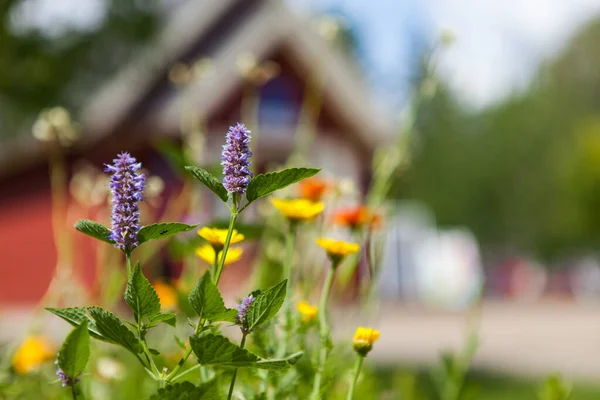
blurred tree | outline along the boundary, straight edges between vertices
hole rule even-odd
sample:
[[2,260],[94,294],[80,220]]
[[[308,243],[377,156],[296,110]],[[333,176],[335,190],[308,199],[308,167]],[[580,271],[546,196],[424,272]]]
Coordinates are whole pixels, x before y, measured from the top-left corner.
[[34,7],[22,8],[29,0],[2,0],[0,4],[0,86],[0,139],[12,137],[29,130],[33,118],[43,108],[58,105],[77,111],[82,104],[106,77],[116,72],[150,38],[156,33],[159,25],[159,5],[157,0],[105,0],[106,11],[99,25],[91,27],[66,27],[58,32],[47,32],[43,28],[34,26],[16,26],[15,22],[19,13],[37,11]]
[[595,21],[577,34],[557,57],[541,67],[537,76],[527,90],[489,108],[476,112],[465,110],[443,85],[431,101],[422,108],[416,126],[417,139],[412,164],[395,188],[395,196],[420,199],[432,208],[441,226],[465,225],[473,231],[486,249],[531,253],[549,258],[559,257],[574,251],[593,250],[600,240],[600,95],[600,21]]

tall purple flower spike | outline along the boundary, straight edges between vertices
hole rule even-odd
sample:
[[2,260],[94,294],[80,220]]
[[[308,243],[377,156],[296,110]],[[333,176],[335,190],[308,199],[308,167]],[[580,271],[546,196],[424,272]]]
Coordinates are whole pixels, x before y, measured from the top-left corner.
[[250,132],[243,123],[238,123],[234,128],[232,125],[227,133],[226,138],[226,142],[223,147],[222,156],[223,175],[224,175],[223,185],[229,193],[240,194],[244,194],[252,177],[249,167],[252,163],[248,160],[252,155],[249,145],[251,137]]
[[236,322],[244,333],[248,333],[250,332],[245,323],[245,320],[248,309],[255,299],[252,295],[247,296],[249,297],[244,298],[240,304],[236,306],[238,313],[236,317]]
[[[58,369],[56,373],[61,381],[62,387],[68,387],[72,386],[80,381],[79,377],[72,378],[66,375],[63,370],[59,367],[57,367]],[[58,361],[59,360],[55,361],[55,365],[58,365]]]
[[137,234],[140,228],[140,216],[139,207],[137,203],[143,200],[142,193],[145,187],[145,175],[140,173],[141,163],[137,163],[136,159],[126,152],[123,152],[114,159],[112,165],[105,164],[105,172],[112,173],[110,186],[112,194],[111,235],[108,237],[115,242],[115,247],[119,248],[125,252],[129,252],[138,246]]

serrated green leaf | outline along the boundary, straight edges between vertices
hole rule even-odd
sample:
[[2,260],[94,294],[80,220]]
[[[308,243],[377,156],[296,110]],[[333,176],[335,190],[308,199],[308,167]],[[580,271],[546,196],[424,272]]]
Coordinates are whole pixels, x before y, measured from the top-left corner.
[[190,304],[197,314],[211,322],[218,321],[230,321],[232,312],[225,307],[223,299],[218,289],[211,279],[209,272],[206,272],[199,280],[194,288],[190,293],[188,299]]
[[58,365],[67,376],[71,378],[75,378],[84,371],[89,359],[90,351],[89,347],[90,343],[90,337],[88,329],[88,322],[85,318],[78,327],[74,328],[72,332],[66,338],[58,354]]
[[74,227],[78,231],[92,237],[110,244],[114,244],[115,242],[109,238],[111,233],[110,229],[99,223],[90,220],[82,219],[77,222]]
[[204,169],[196,166],[187,166],[184,168],[198,180],[219,197],[222,201],[227,202],[229,196],[227,191],[221,182],[214,176]]
[[102,336],[96,327],[95,322],[86,312],[86,308],[78,307],[72,308],[46,308],[46,310],[56,315],[66,321],[74,327],[78,327],[84,320],[88,320],[88,328],[90,335],[96,339],[104,341],[110,343],[114,343],[114,342]]
[[145,326],[150,327],[151,327],[156,325],[161,322],[162,322],[174,327],[176,326],[176,314],[172,313],[161,313],[151,318],[149,323]]
[[274,286],[260,293],[251,304],[247,311],[245,319],[245,326],[250,330],[266,322],[276,315],[285,300],[286,292],[287,279]]
[[304,179],[312,176],[318,173],[321,169],[307,168],[291,168],[280,171],[265,174],[261,174],[252,179],[247,188],[246,197],[249,203],[266,196],[278,190]]
[[223,336],[211,334],[204,334],[202,335],[195,335],[190,337],[190,344],[198,359],[198,362],[203,365],[213,365],[237,367],[245,367],[255,365],[260,358],[247,350],[241,348],[233,343]]
[[138,324],[141,322],[142,318],[147,318],[151,320],[155,317],[159,315],[161,310],[160,305],[160,300],[154,288],[145,276],[144,277],[139,261],[135,266],[125,291],[124,298],[126,302],[134,313],[135,319]]
[[189,225],[184,223],[176,222],[166,222],[164,223],[158,223],[145,226],[140,229],[137,236],[139,244],[141,244],[150,240],[162,239],[175,234],[183,232],[187,232],[197,227],[197,225]]
[[234,308],[227,308],[223,313],[219,315],[214,317],[214,321],[225,322],[235,323],[236,322],[236,318],[238,314],[238,310]]
[[[198,362],[203,365],[214,365],[224,367],[252,367],[270,370],[280,370],[289,367],[292,363],[287,359],[269,360],[263,359],[245,349],[239,347],[221,335],[209,334],[198,334],[190,337],[190,344],[198,359]],[[294,363],[298,357],[297,352],[294,356]]]
[[223,398],[219,392],[217,380],[213,380],[197,386],[194,385],[190,382],[183,382],[169,385],[165,388],[159,389],[157,393],[152,396],[149,400],[223,400]]
[[110,312],[96,306],[91,306],[86,308],[93,319],[100,334],[114,343],[122,346],[133,353],[136,354],[142,351],[141,346],[134,335],[132,331],[127,328],[119,318]]

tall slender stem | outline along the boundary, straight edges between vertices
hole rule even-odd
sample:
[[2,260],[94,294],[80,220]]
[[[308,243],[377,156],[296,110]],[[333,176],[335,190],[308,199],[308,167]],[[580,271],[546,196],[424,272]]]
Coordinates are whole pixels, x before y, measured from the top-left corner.
[[293,265],[296,225],[291,221],[289,230],[286,236],[285,254],[284,263],[284,276],[287,280],[286,291],[286,296],[284,304],[284,320],[283,333],[284,337],[281,339],[278,355],[282,358],[287,351],[288,344],[293,328]]
[[215,275],[214,280],[215,285],[218,285],[222,272],[225,262],[226,257],[232,236],[234,227],[238,214],[234,203],[234,208],[232,211],[229,224],[228,231],[222,252],[221,258]]
[[327,305],[337,265],[334,262],[332,266],[329,270],[322,288],[322,292],[319,305],[318,314],[320,334],[319,356],[317,369],[311,395],[311,400],[319,400],[322,379],[328,354],[328,343],[330,332],[328,321]]
[[[236,368],[233,373],[233,374],[229,389],[227,400],[231,399],[237,375],[238,369]],[[246,339],[247,333],[243,333],[242,339],[240,344],[240,348],[243,349],[245,345],[245,341]]]
[[78,400],[78,396],[77,391],[76,384],[74,384],[71,386],[72,392],[72,399],[74,400]]
[[131,277],[132,273],[131,257],[131,253],[132,252],[128,251],[124,254],[126,254],[126,262],[127,276],[128,282]]
[[[214,280],[215,285],[218,285],[225,261],[227,253],[230,243],[236,219],[239,214],[237,210],[237,203],[234,198],[234,202],[229,225],[228,231],[222,252],[222,255],[217,269],[215,273]],[[192,353],[192,349],[190,345],[184,355],[168,376],[166,378],[167,383],[173,379]],[[203,327],[206,321],[201,317],[196,329],[197,334],[202,326]],[[218,252],[215,258],[216,260],[218,257]]]
[[214,263],[210,273],[211,273],[211,277],[213,280],[214,282],[216,271],[218,270],[219,262],[219,250],[218,252],[215,248],[214,250],[215,252]]
[[347,397],[347,400],[353,400],[354,396],[355,389],[358,378],[359,377],[364,357],[360,355],[357,355],[353,376]]

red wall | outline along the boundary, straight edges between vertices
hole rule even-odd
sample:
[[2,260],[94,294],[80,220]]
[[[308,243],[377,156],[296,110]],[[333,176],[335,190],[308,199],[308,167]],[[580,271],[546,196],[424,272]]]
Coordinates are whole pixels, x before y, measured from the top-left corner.
[[56,262],[56,253],[53,241],[51,219],[51,205],[50,196],[47,190],[37,191],[35,195],[14,197],[0,201],[0,275],[0,304],[5,304],[9,302],[13,305],[20,303],[33,303],[40,299],[44,293],[53,274]]

